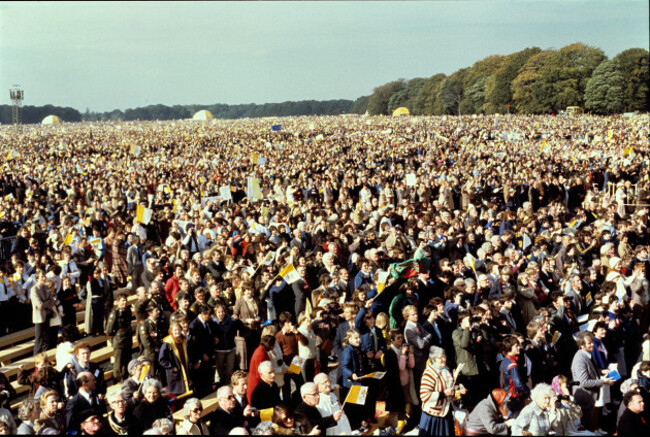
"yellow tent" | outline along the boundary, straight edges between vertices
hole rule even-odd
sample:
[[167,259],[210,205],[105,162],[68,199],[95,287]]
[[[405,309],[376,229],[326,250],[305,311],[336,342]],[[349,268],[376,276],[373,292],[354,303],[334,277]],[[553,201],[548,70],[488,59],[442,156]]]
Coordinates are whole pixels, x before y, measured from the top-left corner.
[[55,115],[49,115],[42,120],[42,124],[57,124],[61,123],[61,121],[59,117]]
[[193,120],[198,120],[202,121],[211,120],[214,118],[210,111],[205,110],[201,110],[197,112],[193,115]]
[[411,115],[410,114],[409,110],[405,107],[400,107],[396,109],[395,109],[392,115],[394,116],[409,115]]

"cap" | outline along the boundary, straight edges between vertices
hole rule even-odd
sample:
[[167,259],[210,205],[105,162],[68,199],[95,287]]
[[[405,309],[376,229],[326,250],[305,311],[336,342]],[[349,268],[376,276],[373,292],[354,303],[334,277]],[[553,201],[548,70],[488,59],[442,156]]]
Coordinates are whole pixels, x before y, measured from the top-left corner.
[[495,388],[497,389],[492,390],[491,395],[497,405],[498,406],[502,405],[507,399],[508,397],[508,393],[504,390],[500,388]]
[[127,370],[130,375],[132,372],[139,363],[140,362],[136,359],[132,359],[128,364],[127,366]]
[[97,412],[93,409],[88,409],[84,410],[80,413],[79,414],[78,419],[79,423],[83,423],[84,422],[88,419],[94,416],[98,416]]

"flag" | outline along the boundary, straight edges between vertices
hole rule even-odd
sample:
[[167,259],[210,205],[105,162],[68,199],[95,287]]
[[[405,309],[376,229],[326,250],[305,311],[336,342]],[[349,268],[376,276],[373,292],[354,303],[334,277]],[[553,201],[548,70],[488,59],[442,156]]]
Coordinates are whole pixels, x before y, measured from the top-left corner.
[[96,250],[101,250],[102,248],[102,242],[101,238],[96,238],[89,240],[89,244]]
[[247,196],[252,199],[262,199],[262,195],[260,187],[259,182],[256,178],[252,177],[248,177],[247,180]]
[[150,366],[151,365],[144,365],[142,368],[139,378],[139,383],[142,383],[148,375],[149,374]]
[[285,281],[289,284],[292,284],[300,279],[299,275],[292,264],[290,263],[280,272],[280,276],[282,276]]
[[267,162],[266,158],[260,157],[257,153],[253,153],[252,155],[252,159],[251,160],[253,164],[261,165],[265,165]]
[[364,405],[367,397],[368,387],[363,386],[359,385],[352,385],[344,402],[345,403],[349,402],[353,404]]
[[310,301],[309,298],[307,298],[305,304],[305,315],[308,317],[310,317],[312,312],[312,306]]
[[275,252],[273,251],[271,251],[266,254],[261,263],[263,265],[271,265],[275,256]]
[[418,183],[416,181],[416,177],[415,173],[410,173],[406,175],[406,185],[409,186],[414,186]]
[[278,124],[279,125],[272,125],[271,128],[272,131],[278,131],[282,130],[282,125]]
[[523,241],[523,245],[522,249],[524,250],[532,244],[532,242],[530,238],[527,234],[523,234],[523,238],[522,236]]
[[360,377],[360,379],[370,379],[368,378],[377,379],[381,379],[385,376],[386,372],[372,372],[368,374]]
[[296,355],[292,360],[288,369],[289,372],[296,374],[300,374],[302,370],[302,368],[304,364],[304,359]]
[[137,220],[138,222],[146,225],[147,224],[151,221],[153,210],[149,208],[145,207],[141,205],[137,205],[136,216],[137,216]]
[[394,279],[399,279],[401,278],[406,279],[417,276],[418,272],[419,274],[420,267],[419,263],[415,259],[411,259],[403,262],[391,264],[389,270]]
[[377,294],[380,294],[385,288],[386,283],[389,276],[389,272],[387,271],[383,271],[378,273],[378,275]]

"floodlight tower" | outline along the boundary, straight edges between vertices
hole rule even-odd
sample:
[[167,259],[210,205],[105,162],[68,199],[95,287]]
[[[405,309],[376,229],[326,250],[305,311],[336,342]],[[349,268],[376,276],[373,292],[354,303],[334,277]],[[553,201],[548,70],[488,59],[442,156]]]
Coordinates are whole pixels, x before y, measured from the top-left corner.
[[10,96],[12,103],[12,120],[13,124],[22,124],[22,105],[24,98],[24,92],[21,88],[20,85],[14,84],[10,90]]

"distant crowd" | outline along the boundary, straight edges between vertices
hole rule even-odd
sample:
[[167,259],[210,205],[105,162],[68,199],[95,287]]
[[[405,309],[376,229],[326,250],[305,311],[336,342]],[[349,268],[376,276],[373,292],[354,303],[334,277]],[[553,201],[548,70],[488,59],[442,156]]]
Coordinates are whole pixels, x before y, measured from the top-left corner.
[[[0,433],[118,435],[159,434],[296,434],[325,435],[381,433],[432,435],[647,435],[650,429],[649,251],[650,177],[649,173],[650,125],[647,113],[630,117],[557,116],[372,117],[352,116],[198,121],[89,123],[0,127],[0,336],[34,328],[34,370],[21,368],[16,383],[29,386],[29,394],[17,406],[15,387],[0,370]],[[111,338],[112,363],[94,362],[92,339],[104,334]]]

